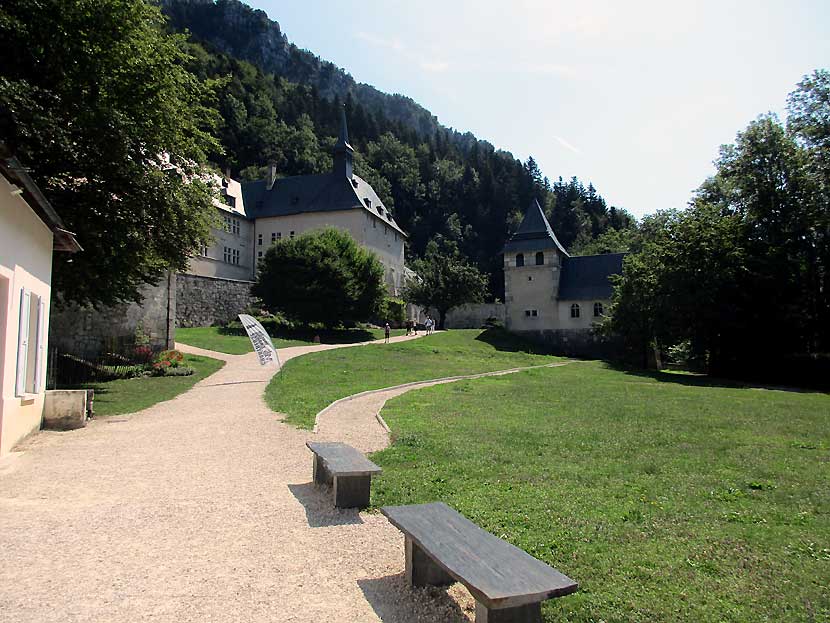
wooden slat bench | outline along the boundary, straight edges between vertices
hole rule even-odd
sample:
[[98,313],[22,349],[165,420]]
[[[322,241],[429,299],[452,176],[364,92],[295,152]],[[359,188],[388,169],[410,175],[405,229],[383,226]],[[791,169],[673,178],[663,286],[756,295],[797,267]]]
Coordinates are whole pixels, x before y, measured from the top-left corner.
[[371,477],[382,472],[381,468],[367,459],[364,455],[354,448],[341,442],[306,442],[307,447],[314,453],[313,470],[313,478],[316,483],[333,485],[334,503],[336,507],[345,508],[359,507],[363,508],[369,505]]
[[576,582],[518,548],[485,531],[445,504],[438,502],[420,505],[383,507],[381,511],[393,525],[405,534],[406,579],[412,586],[435,585],[448,585],[458,581],[465,585],[476,600],[476,623],[541,623],[541,601],[575,592],[578,587]]

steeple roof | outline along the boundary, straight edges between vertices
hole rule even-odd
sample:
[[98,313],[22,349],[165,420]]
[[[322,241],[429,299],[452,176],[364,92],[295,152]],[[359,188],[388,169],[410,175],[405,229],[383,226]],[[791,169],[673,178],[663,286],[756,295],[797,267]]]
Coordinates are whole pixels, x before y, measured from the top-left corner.
[[355,151],[349,143],[348,131],[344,106],[341,110],[341,127],[337,143],[335,145],[334,149],[335,153],[345,151],[351,153]]
[[567,252],[556,237],[537,199],[534,198],[529,207],[518,229],[504,246],[503,253],[512,252],[531,251],[554,247],[558,249],[564,256],[569,257]]

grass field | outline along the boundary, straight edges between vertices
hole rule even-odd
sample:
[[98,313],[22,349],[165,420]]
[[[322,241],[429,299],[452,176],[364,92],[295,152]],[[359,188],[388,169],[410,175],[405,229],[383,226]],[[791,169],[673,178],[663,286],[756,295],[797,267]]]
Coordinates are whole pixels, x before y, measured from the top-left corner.
[[266,400],[271,409],[287,414],[286,421],[300,427],[309,428],[313,426],[316,413],[335,400],[358,392],[392,386],[408,382],[550,363],[561,359],[534,353],[535,347],[517,339],[502,331],[454,330],[403,343],[333,350],[310,354],[287,362],[282,372],[273,378],[266,390]]
[[385,470],[372,486],[373,506],[443,500],[483,527],[544,560],[579,582],[580,592],[545,604],[545,621],[615,622],[632,621],[830,621],[830,395],[729,387],[682,375],[625,373],[596,362],[581,362],[562,367],[457,383],[410,392],[387,403],[382,415],[397,436],[393,446],[371,457]]
[[83,387],[95,389],[94,404],[94,416],[108,416],[135,412],[149,407],[159,402],[169,400],[189,389],[199,381],[220,369],[225,362],[210,358],[185,354],[183,365],[194,368],[194,374],[189,376],[145,377],[90,384]]
[[[250,340],[246,335],[227,335],[220,332],[220,327],[200,327],[196,328],[176,328],[176,341],[184,344],[227,354],[244,354],[253,351]],[[321,343],[355,343],[363,341],[383,339],[384,335],[383,329],[375,329],[363,330],[355,329],[353,330],[339,330],[320,333]],[[313,336],[306,335],[298,338],[288,338],[272,337],[273,344],[277,349],[293,346],[304,346],[313,343]],[[392,335],[403,335],[406,331],[402,329],[392,330]]]

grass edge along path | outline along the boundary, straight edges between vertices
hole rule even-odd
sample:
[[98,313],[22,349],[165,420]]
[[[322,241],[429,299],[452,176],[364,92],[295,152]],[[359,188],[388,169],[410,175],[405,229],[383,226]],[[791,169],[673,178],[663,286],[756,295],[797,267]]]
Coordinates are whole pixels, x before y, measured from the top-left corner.
[[95,389],[93,410],[96,417],[104,417],[141,411],[161,402],[170,400],[190,389],[201,380],[213,374],[225,365],[224,361],[199,355],[185,354],[183,365],[194,368],[194,374],[186,376],[145,377],[87,384],[82,387]]
[[[233,355],[242,355],[253,351],[249,337],[245,335],[234,335],[222,333],[220,327],[200,327],[176,328],[176,342],[203,349]],[[357,343],[370,340],[381,340],[383,336],[383,329],[372,329],[368,330],[345,330],[322,334],[321,343]],[[271,336],[274,346],[278,349],[296,346],[306,346],[314,343],[311,338],[307,339]],[[402,329],[396,329],[391,332],[392,336],[403,335],[406,331]]]
[[394,445],[369,457],[384,469],[372,486],[372,506],[444,501],[482,527],[558,568],[581,584],[579,593],[545,603],[545,621],[812,621],[830,619],[830,489],[826,488],[827,452],[830,447],[830,394],[740,388],[708,379],[617,371],[597,361],[436,386],[406,393],[387,402],[381,414],[394,433]]
[[371,345],[359,348],[346,348],[312,353],[290,360],[268,385],[265,392],[266,403],[274,411],[285,414],[285,422],[301,428],[312,429],[316,414],[335,401],[366,391],[382,389],[408,383],[559,362],[565,359],[546,354],[537,346],[500,330],[452,330],[401,343]]

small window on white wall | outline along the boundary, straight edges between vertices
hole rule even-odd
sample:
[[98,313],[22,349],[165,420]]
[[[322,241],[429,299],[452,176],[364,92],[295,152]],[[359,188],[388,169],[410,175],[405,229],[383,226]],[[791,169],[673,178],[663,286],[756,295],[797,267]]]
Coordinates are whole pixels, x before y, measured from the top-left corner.
[[571,305],[571,318],[579,318],[580,316],[580,306],[575,303]]
[[16,380],[15,392],[16,396],[23,396],[27,394],[35,394],[40,391],[41,385],[43,354],[43,329],[44,303],[41,297],[24,288],[21,289]]

